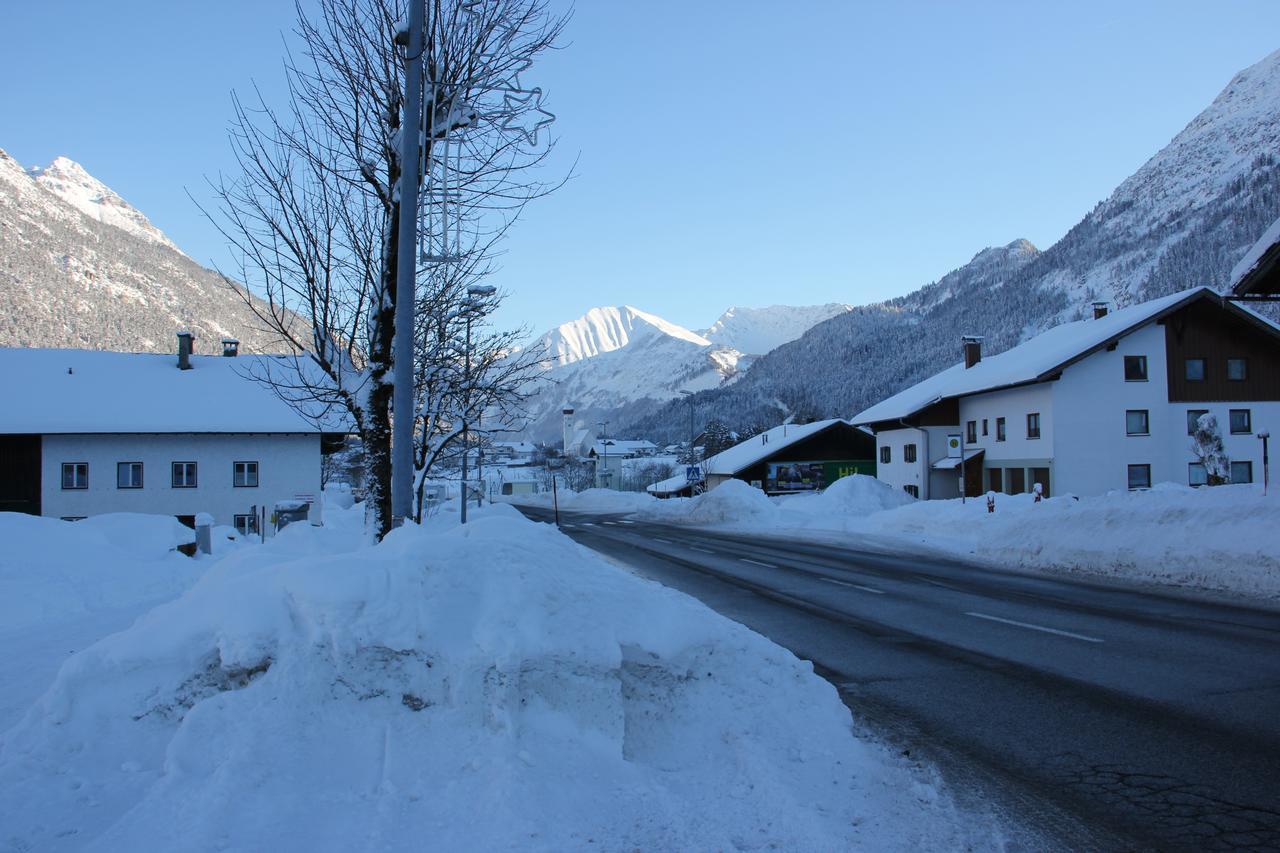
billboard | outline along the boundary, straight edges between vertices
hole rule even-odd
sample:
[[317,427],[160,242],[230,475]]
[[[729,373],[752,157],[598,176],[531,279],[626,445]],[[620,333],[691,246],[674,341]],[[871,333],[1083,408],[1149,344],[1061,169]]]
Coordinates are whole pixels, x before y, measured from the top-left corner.
[[767,478],[763,487],[767,493],[781,494],[821,490],[841,477],[856,474],[875,476],[875,463],[871,460],[827,460],[823,461],[798,461],[769,463]]

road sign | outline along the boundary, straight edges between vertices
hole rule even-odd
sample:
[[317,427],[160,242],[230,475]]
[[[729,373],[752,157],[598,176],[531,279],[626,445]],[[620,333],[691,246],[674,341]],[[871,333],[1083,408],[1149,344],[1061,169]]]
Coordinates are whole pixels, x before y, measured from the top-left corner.
[[694,465],[686,466],[686,476],[687,482],[697,482],[702,480],[702,474],[700,466]]

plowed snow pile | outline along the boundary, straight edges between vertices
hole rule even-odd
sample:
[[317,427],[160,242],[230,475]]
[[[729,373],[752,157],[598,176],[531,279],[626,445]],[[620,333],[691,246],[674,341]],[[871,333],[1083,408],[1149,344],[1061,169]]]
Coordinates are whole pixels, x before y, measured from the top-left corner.
[[345,550],[334,531],[290,527],[273,543],[232,553],[214,565],[189,592],[67,660],[52,687],[0,744],[0,839],[15,850],[344,850],[391,849],[476,850],[895,850],[954,849],[975,844],[938,791],[880,748],[858,739],[836,691],[787,651],[675,592],[613,569],[550,528],[525,521],[508,507],[491,507],[467,526],[399,529],[378,546]]

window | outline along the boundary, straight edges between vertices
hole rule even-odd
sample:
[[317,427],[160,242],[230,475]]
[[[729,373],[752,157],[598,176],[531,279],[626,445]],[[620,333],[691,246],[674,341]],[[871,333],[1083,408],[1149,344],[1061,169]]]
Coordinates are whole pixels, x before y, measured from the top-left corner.
[[171,486],[174,488],[194,488],[197,484],[197,463],[193,462],[172,462],[172,473]]
[[1027,416],[1027,439],[1038,439],[1041,437],[1040,424],[1040,413],[1029,413]]
[[1136,355],[1134,356],[1124,356],[1124,373],[1125,381],[1147,381],[1148,377],[1147,372],[1147,360],[1146,356]]
[[1126,435],[1133,436],[1142,436],[1149,435],[1149,410],[1126,410]]
[[1006,440],[1006,418],[996,418],[996,439],[998,442],[1002,442]]
[[1207,485],[1208,481],[1207,471],[1205,465],[1199,462],[1188,463],[1188,484],[1193,487],[1203,486]]
[[1191,358],[1185,360],[1185,377],[1187,381],[1205,381],[1207,370],[1206,358]]
[[989,421],[985,417],[982,421],[982,434],[984,437],[989,435],[988,425]]
[[70,522],[74,522],[84,520],[87,516],[62,516],[61,520]]
[[913,463],[917,461],[917,446],[914,444],[908,444],[904,446],[904,461],[908,463]]
[[1230,474],[1232,483],[1253,483],[1252,461],[1237,461],[1230,464]]
[[1132,490],[1135,489],[1146,489],[1151,487],[1151,468],[1150,464],[1130,464],[1128,467],[1128,488]]
[[1252,432],[1251,423],[1251,411],[1247,409],[1234,409],[1229,411],[1229,417],[1230,433],[1235,434],[1248,434]]
[[246,461],[244,462],[235,462],[233,466],[234,471],[233,476],[233,487],[257,487],[259,483],[258,461]]
[[891,462],[891,449],[889,446],[885,446],[880,449],[880,462],[883,464],[887,464]]
[[1208,410],[1203,410],[1195,409],[1187,411],[1187,435],[1194,435],[1198,424],[1198,419],[1203,415],[1208,414]]
[[919,498],[919,487],[913,484],[911,485],[905,485],[903,488],[905,492],[915,498]]
[[238,514],[233,516],[233,525],[238,533],[245,536],[256,534],[258,532],[257,517],[252,514]]
[[1227,358],[1227,379],[1230,381],[1244,381],[1248,379],[1248,360],[1245,358]]
[[121,489],[143,488],[143,462],[120,462],[117,466],[117,487]]
[[88,463],[62,463],[62,490],[80,490],[87,489]]
[[976,421],[968,421],[966,425],[966,443],[971,445],[977,443],[977,428]]

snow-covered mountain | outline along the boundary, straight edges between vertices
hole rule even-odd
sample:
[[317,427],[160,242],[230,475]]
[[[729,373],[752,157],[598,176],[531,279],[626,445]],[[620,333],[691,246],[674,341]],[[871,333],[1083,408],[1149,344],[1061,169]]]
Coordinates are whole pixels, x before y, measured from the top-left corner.
[[176,246],[138,210],[129,204],[115,192],[92,176],[79,164],[65,157],[56,157],[47,167],[33,167],[28,171],[38,184],[91,218],[147,240],[156,242],[178,251]]
[[799,337],[810,328],[834,316],[851,310],[853,306],[842,303],[830,303],[825,305],[805,306],[775,305],[763,308],[731,307],[701,335],[714,343],[746,353],[762,355]]
[[546,355],[543,363],[548,381],[529,403],[530,424],[525,434],[539,440],[552,440],[561,434],[561,409],[567,404],[575,408],[577,419],[586,427],[605,420],[615,423],[638,415],[686,392],[706,390],[732,381],[750,359],[739,351],[717,344],[688,329],[631,306],[597,308],[542,335],[530,347]]
[[713,342],[689,330],[631,306],[593,308],[581,317],[563,324],[541,336],[533,346],[544,353],[559,367],[629,346],[632,341],[662,335],[685,341],[700,347],[709,347]]
[[60,157],[46,167],[27,170],[0,149],[0,346],[61,347],[134,351],[171,351],[175,346],[175,331],[186,328],[195,333],[198,352],[217,352],[221,336],[237,337],[247,352],[281,351],[274,337],[262,331],[254,313],[219,275],[197,264],[179,250],[145,216],[71,160]]
[[[694,402],[701,422],[717,416],[733,427],[776,423],[781,417],[814,418],[850,415],[959,360],[962,334],[984,334],[986,352],[999,352],[1053,325],[1086,316],[1089,302],[1099,298],[1120,307],[1196,285],[1224,288],[1233,265],[1280,214],[1280,54],[1279,50],[1234,77],[1212,104],[1055,244],[1042,252],[1023,240],[979,252],[971,262],[907,296],[839,314],[757,360],[735,384],[698,395]],[[624,431],[658,440],[682,435],[681,409],[665,407],[621,426]]]

